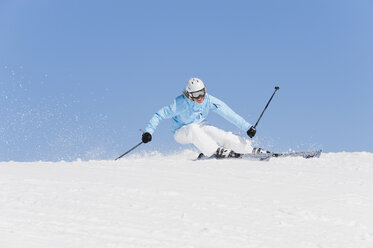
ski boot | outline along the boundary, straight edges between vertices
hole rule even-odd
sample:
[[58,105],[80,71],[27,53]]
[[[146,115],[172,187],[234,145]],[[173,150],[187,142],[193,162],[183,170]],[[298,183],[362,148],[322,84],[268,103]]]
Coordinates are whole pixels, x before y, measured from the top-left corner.
[[237,158],[241,157],[242,154],[237,153],[232,150],[223,148],[218,148],[216,152],[211,156],[218,159],[229,158]]
[[197,158],[197,160],[202,160],[208,158],[207,156],[206,156],[202,153],[201,152]]
[[261,154],[272,153],[261,148],[253,148],[252,153],[255,154]]
[[272,157],[278,157],[282,154],[277,153],[273,153],[269,151],[267,151],[261,148],[253,148],[252,153],[255,154],[263,154],[272,153]]

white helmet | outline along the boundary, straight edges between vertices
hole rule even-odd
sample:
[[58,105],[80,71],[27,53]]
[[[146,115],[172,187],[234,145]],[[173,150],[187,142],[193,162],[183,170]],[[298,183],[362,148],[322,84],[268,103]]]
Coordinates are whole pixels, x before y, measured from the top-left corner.
[[204,84],[201,79],[197,78],[193,78],[189,79],[185,88],[186,89],[186,93],[188,94],[190,98],[197,98],[201,95],[203,95],[203,97],[206,93],[206,88]]

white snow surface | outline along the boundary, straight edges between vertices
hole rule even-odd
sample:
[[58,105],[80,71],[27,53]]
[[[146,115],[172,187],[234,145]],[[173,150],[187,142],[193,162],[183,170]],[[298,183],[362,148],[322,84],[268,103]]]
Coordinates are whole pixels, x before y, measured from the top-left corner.
[[34,248],[83,247],[96,248],[113,247],[160,247],[164,248],[173,247],[220,247],[224,248],[237,247],[316,248],[373,247],[373,154],[368,152],[348,153],[326,153],[315,159],[291,158],[277,158],[267,162],[240,160],[216,160],[192,161],[198,154],[194,151],[187,150],[175,155],[150,154],[129,156],[118,161],[33,162],[0,162],[0,248],[21,247]]

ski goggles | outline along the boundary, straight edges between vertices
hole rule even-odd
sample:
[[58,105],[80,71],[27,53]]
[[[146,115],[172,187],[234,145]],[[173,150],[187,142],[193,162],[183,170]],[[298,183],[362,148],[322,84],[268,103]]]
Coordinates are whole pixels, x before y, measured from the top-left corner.
[[205,96],[206,92],[206,88],[202,88],[204,89],[198,91],[192,92],[191,92],[188,94],[192,97],[190,98],[196,99],[202,96],[203,97]]

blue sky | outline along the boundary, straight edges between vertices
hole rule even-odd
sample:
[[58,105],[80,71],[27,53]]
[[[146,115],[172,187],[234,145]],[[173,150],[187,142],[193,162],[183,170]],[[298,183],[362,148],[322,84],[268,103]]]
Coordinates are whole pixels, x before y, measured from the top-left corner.
[[[277,84],[280,88],[260,123],[254,142],[259,146],[275,151],[300,150],[320,148],[327,152],[354,151],[373,151],[373,117],[371,94],[373,87],[373,29],[372,2],[367,0],[341,1],[93,1],[36,1],[0,0],[0,160],[30,161],[39,160],[107,159],[114,158],[138,143],[141,135],[140,130],[160,107],[170,103],[182,91],[189,77],[199,77],[205,82],[208,92],[224,101],[250,123],[255,123]],[[157,130],[151,143],[141,146],[136,152],[151,151],[172,152],[191,147],[176,144],[170,131],[170,121],[164,121]],[[241,135],[247,135],[213,113],[208,118],[209,123]]]

